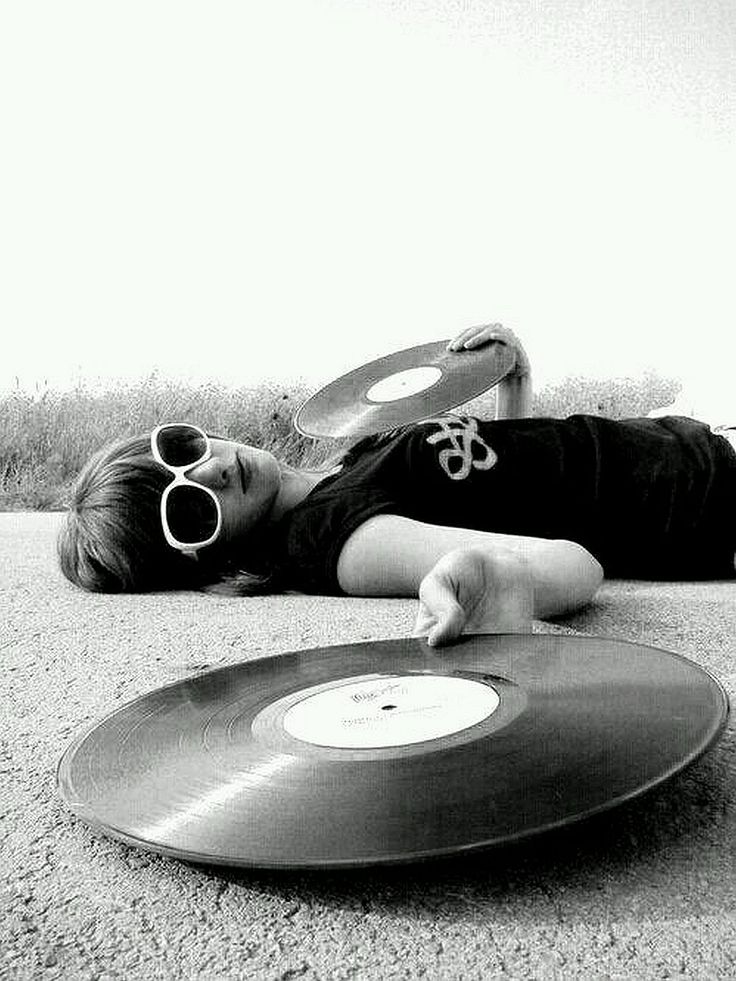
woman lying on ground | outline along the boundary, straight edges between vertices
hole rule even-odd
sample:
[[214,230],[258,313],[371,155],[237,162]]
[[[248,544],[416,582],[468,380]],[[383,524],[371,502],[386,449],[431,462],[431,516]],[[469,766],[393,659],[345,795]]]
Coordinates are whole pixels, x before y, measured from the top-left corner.
[[87,589],[106,592],[196,588],[238,594],[286,591],[363,596],[419,596],[416,631],[439,645],[465,632],[525,630],[531,619],[565,614],[590,602],[604,576],[659,579],[732,578],[736,548],[736,452],[728,440],[704,424],[682,416],[614,421],[586,415],[560,419],[529,418],[531,398],[529,362],[515,335],[498,324],[467,329],[449,345],[458,352],[491,343],[508,344],[515,353],[514,367],[498,388],[496,422],[448,414],[356,443],[335,469],[325,473],[303,472],[280,463],[267,451],[203,433],[191,425],[165,425],[147,435],[122,441],[98,453],[79,475],[59,547],[62,570],[71,581]]

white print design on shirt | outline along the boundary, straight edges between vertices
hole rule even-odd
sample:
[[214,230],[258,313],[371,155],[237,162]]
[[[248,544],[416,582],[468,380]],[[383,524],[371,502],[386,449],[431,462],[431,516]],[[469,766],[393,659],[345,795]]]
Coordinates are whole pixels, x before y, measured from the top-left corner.
[[[439,451],[438,460],[442,468],[451,480],[463,480],[469,475],[472,469],[487,470],[493,467],[499,457],[484,441],[478,433],[478,421],[471,417],[449,416],[427,420],[427,423],[439,425],[440,431],[427,437],[427,442],[432,445],[448,440],[451,446]],[[482,456],[475,457],[473,449],[477,447]]]

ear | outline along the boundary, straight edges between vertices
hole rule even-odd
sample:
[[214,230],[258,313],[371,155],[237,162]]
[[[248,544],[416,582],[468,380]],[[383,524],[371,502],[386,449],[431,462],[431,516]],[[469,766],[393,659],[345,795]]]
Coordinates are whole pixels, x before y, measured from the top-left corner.
[[195,550],[181,550],[183,555],[192,560],[198,561],[198,552]]

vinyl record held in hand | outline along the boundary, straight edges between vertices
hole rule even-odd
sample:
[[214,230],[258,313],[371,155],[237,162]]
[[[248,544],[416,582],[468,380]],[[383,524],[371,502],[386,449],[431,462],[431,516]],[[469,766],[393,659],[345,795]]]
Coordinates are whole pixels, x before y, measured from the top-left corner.
[[701,755],[723,731],[729,706],[720,684],[705,671],[678,655],[609,639],[552,635],[471,636],[437,654],[418,638],[329,647],[236,664],[154,691],[117,710],[69,747],[59,764],[58,785],[65,803],[85,822],[128,843],[191,861],[253,867],[347,867],[415,860],[509,842],[604,811],[661,783]]
[[513,366],[514,355],[506,343],[492,342],[478,349],[455,352],[447,350],[448,340],[430,343],[393,353],[358,368],[333,381],[308,399],[295,414],[294,424],[297,430],[306,436],[335,438],[366,436],[423,420],[452,409],[487,391],[501,380]]

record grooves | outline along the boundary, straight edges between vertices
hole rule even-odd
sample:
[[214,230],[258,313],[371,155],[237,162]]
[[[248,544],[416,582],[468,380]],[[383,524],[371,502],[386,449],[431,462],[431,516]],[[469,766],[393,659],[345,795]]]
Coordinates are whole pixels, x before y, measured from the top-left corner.
[[492,635],[469,637],[436,653],[418,638],[320,648],[232,665],[156,690],[115,711],[69,747],[58,766],[58,787],[67,805],[86,823],[128,843],[191,861],[251,867],[346,867],[411,861],[505,843],[580,820],[642,794],[692,763],[714,743],[725,726],[729,706],[722,687],[710,674],[679,655],[610,639],[551,635]]
[[304,435],[320,438],[362,437],[423,420],[457,407],[490,389],[508,373],[514,362],[514,355],[505,343],[490,343],[480,348],[460,351],[447,351],[448,340],[442,340],[395,352],[359,367],[333,381],[305,401],[294,416],[295,429]]

